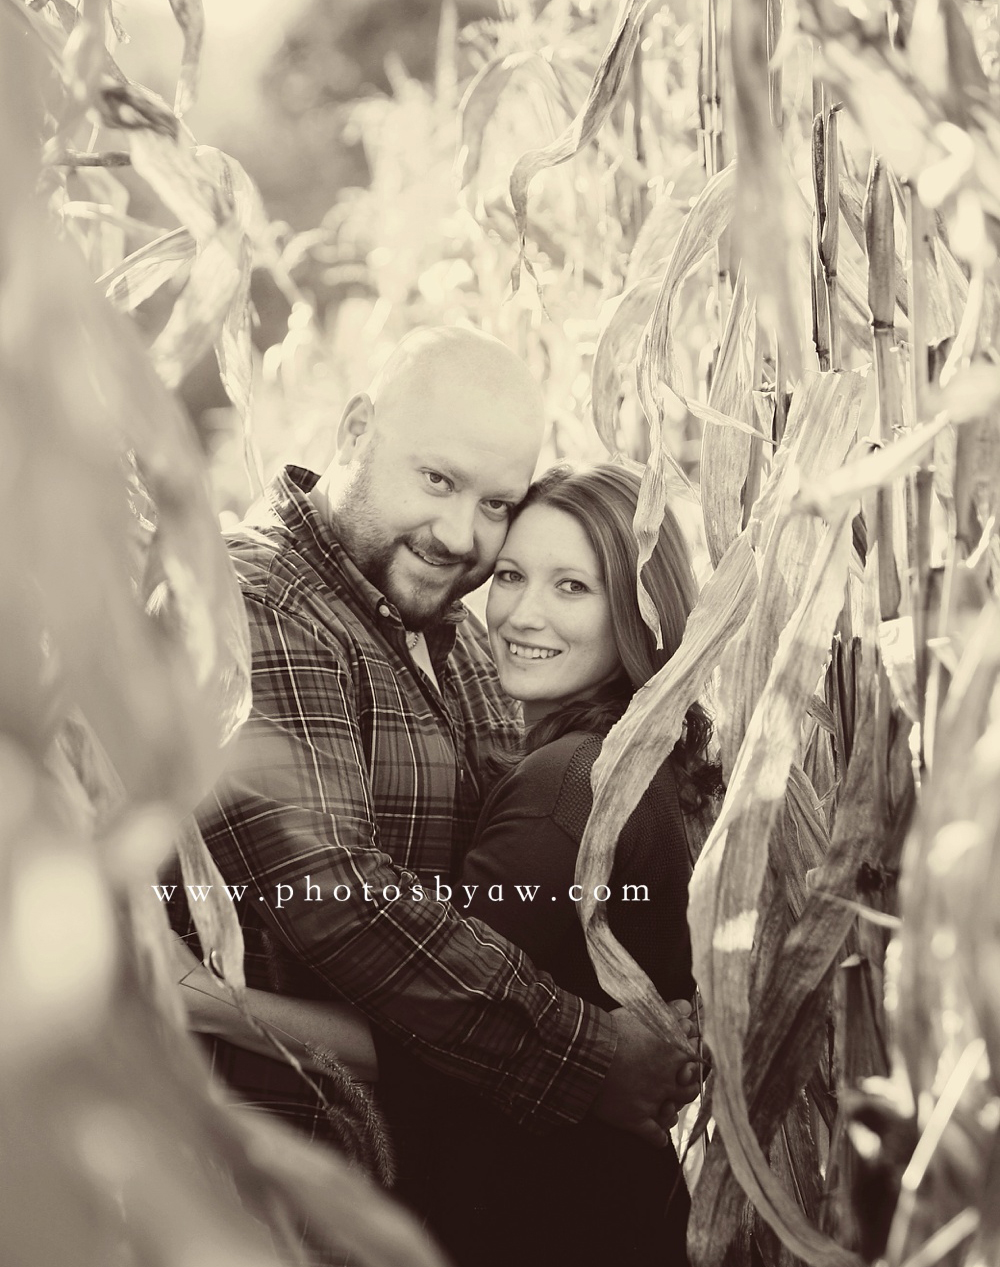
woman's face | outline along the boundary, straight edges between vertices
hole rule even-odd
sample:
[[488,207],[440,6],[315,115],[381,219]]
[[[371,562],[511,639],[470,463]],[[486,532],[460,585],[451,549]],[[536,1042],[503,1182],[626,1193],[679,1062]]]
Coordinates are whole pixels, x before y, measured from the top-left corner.
[[584,696],[617,674],[622,666],[613,635],[609,603],[598,559],[581,526],[571,514],[541,503],[525,509],[513,524],[497,561],[487,601],[486,616],[492,650],[502,686],[510,696],[525,702],[525,719],[530,723],[562,703]]

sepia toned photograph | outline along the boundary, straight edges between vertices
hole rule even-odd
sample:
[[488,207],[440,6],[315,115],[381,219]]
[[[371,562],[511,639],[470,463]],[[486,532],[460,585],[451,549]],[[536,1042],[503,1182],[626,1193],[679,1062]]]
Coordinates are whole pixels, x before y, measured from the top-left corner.
[[0,0],[0,1267],[1000,1267],[1000,0]]

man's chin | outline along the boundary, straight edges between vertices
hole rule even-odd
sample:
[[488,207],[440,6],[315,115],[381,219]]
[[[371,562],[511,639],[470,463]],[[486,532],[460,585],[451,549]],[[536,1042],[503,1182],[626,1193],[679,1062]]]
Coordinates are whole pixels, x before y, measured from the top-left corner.
[[393,603],[406,627],[414,631],[423,630],[439,622],[458,600],[482,583],[482,579],[468,573],[457,578],[448,586],[427,588],[408,585],[390,584],[387,595]]

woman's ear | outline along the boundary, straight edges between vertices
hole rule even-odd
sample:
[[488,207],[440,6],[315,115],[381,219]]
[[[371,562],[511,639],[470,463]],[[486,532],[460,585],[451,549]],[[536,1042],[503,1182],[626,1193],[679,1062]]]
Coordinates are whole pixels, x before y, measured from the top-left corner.
[[348,466],[357,455],[359,444],[365,436],[370,435],[374,416],[374,405],[370,397],[365,393],[358,393],[348,401],[341,418],[337,435],[337,460],[340,465]]

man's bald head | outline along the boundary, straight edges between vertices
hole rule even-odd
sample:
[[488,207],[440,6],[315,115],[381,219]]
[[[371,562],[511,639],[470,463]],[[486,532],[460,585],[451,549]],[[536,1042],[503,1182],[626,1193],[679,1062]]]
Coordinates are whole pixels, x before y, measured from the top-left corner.
[[474,390],[491,396],[498,402],[497,421],[507,440],[540,444],[544,421],[544,408],[541,391],[522,360],[501,341],[480,331],[459,327],[437,327],[414,330],[398,344],[372,382],[368,394],[375,408],[375,430],[401,425],[406,426],[416,401]]
[[394,350],[368,390],[349,401],[339,427],[337,456],[320,482],[319,497],[334,514],[343,543],[364,574],[392,600],[411,629],[432,622],[453,599],[477,586],[488,576],[505,536],[509,509],[524,496],[537,461],[545,422],[541,392],[523,362],[496,338],[464,328],[431,328],[412,332]]

